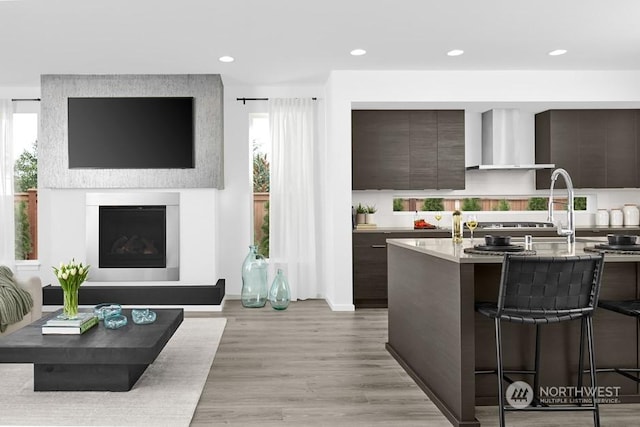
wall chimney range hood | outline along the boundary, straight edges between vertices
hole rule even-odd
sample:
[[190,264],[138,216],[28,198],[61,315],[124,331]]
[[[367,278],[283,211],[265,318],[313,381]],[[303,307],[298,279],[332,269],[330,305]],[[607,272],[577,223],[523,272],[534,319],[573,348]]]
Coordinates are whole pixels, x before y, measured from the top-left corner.
[[467,170],[525,170],[548,169],[556,168],[554,164],[532,164],[520,162],[519,126],[520,114],[519,110],[515,109],[493,109],[482,113],[482,164],[466,167]]

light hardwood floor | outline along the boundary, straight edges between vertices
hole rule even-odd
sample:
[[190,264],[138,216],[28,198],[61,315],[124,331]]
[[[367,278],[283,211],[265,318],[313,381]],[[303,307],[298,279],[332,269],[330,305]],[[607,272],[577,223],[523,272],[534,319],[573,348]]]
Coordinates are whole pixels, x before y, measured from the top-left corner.
[[[222,312],[207,315],[227,318],[227,325],[191,425],[195,427],[204,426],[332,426],[447,426],[451,425],[384,348],[387,337],[387,309],[370,309],[351,312],[332,312],[323,300],[297,301],[280,313],[267,306],[260,309],[244,309],[238,300],[227,301]],[[590,414],[570,413],[539,414],[523,413],[508,413],[507,421],[508,426],[589,426],[593,423]],[[601,426],[640,426],[640,404],[634,405],[610,405],[602,407]],[[483,426],[497,426],[497,407],[478,407],[477,414]]]

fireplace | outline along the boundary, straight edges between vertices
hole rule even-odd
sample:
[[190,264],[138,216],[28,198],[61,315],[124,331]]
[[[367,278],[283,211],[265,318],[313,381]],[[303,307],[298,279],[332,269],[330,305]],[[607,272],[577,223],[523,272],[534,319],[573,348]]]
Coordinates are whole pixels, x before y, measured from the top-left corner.
[[87,193],[87,262],[91,266],[90,281],[160,281],[179,280],[179,193]]

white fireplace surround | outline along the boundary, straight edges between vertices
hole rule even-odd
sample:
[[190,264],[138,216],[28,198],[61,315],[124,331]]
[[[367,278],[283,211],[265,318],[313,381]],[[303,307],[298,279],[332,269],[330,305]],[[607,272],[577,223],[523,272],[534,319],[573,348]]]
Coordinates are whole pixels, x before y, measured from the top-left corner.
[[[179,212],[180,194],[176,192],[133,192],[129,193],[86,193],[86,234],[87,262],[91,267],[90,281],[117,281],[176,281],[180,280],[179,265],[179,249],[180,245],[179,226]],[[154,206],[166,206],[166,268],[99,268],[99,206]]]

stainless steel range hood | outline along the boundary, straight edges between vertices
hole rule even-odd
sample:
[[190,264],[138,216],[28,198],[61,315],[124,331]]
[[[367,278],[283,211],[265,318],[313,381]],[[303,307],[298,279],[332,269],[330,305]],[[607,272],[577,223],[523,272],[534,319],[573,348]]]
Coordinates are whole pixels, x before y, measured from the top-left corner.
[[494,109],[482,113],[482,164],[466,167],[467,170],[524,170],[547,169],[554,168],[555,164],[529,164],[520,162],[519,141],[519,129],[520,111],[516,109]]

